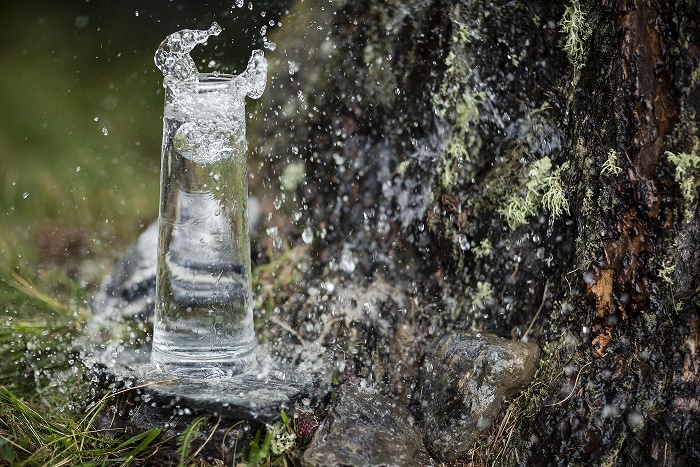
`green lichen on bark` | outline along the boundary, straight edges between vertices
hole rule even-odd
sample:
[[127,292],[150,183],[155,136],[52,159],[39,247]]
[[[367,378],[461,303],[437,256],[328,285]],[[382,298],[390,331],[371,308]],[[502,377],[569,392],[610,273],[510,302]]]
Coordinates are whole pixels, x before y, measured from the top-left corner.
[[587,22],[586,17],[579,0],[572,0],[565,10],[559,22],[560,32],[564,35],[563,44],[563,48],[572,64],[576,68],[580,68],[585,63],[586,48],[586,44],[592,32],[591,25]]
[[607,155],[607,157],[601,168],[601,175],[606,175],[612,177],[618,176],[622,172],[622,168],[618,164],[618,157],[616,152],[614,149],[610,149]]
[[498,211],[504,218],[509,227],[513,230],[528,223],[527,218],[538,214],[541,209],[550,214],[552,218],[559,218],[565,213],[570,214],[568,201],[564,193],[562,175],[569,168],[569,164],[565,163],[553,170],[549,157],[543,157],[533,163],[527,173],[524,189],[524,196],[520,193],[515,193],[509,196],[499,208]]
[[698,187],[700,186],[700,174],[698,170],[700,167],[700,146],[696,145],[690,153],[681,153],[675,154],[670,151],[666,151],[665,154],[668,160],[674,167],[674,177],[676,182],[679,186],[683,201],[683,209],[684,219],[687,223],[693,220],[697,196]]

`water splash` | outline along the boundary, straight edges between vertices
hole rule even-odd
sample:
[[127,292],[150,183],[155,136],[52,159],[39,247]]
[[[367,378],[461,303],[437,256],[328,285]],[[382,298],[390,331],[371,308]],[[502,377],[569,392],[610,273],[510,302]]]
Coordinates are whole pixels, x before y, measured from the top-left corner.
[[215,21],[208,30],[197,30],[185,29],[169,35],[160,45],[157,50],[155,56],[155,64],[163,73],[165,77],[164,84],[167,88],[171,81],[178,82],[197,82],[199,79],[199,74],[195,63],[190,54],[196,45],[205,43],[210,36],[221,34],[222,29]]
[[[219,35],[223,29],[214,21],[208,30],[199,30],[185,29],[169,35],[159,46],[154,57],[155,64],[164,76],[164,86],[176,92],[186,83],[199,83],[200,75],[195,63],[190,54],[196,45],[205,43],[209,37]],[[267,63],[262,50],[254,50],[244,72],[237,76],[219,75],[225,79],[230,79],[228,94],[242,94],[255,99],[259,98],[265,90],[267,75]]]

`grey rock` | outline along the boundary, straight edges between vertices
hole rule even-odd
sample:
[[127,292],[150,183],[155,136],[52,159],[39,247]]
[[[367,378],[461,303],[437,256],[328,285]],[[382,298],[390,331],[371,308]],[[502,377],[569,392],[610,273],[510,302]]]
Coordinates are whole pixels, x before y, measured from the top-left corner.
[[158,223],[154,222],[141,234],[136,243],[126,252],[103,282],[92,303],[92,308],[96,315],[109,319],[145,319],[153,315],[155,299],[155,293],[158,235]]
[[[145,320],[152,316],[154,312],[158,237],[158,222],[154,221],[144,230],[134,245],[125,253],[102,283],[92,302],[92,308],[95,313],[108,320]],[[257,198],[250,196],[248,200],[248,212],[250,220],[250,231],[253,235],[258,229],[262,216],[260,203]]]
[[434,463],[424,446],[420,433],[413,423],[410,413],[406,407],[381,395],[354,385],[346,385],[339,391],[335,406],[315,434],[309,447],[303,455],[304,465],[313,466],[432,466]]
[[427,356],[423,371],[423,395],[422,404],[424,409],[423,430],[425,444],[434,456],[444,461],[453,461],[466,454],[481,434],[488,430],[501,409],[505,398],[513,396],[526,388],[534,375],[539,358],[539,347],[535,344],[509,340],[493,336],[464,333],[451,333],[437,340]]

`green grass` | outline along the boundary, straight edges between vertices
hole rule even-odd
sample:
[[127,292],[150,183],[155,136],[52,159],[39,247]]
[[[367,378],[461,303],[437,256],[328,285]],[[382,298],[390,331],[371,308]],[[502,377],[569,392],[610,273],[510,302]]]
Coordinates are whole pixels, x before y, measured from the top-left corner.
[[[96,67],[92,48],[101,46],[76,36],[71,12],[43,17],[39,14],[5,19],[2,35],[12,36],[15,46],[4,49],[0,58],[0,190],[0,465],[38,466],[49,465],[126,465],[153,455],[158,450],[160,429],[154,428],[129,439],[100,432],[94,426],[95,415],[110,400],[90,385],[89,373],[79,359],[85,324],[92,316],[88,306],[91,293],[114,259],[139,233],[140,225],[154,219],[157,213],[162,97],[158,80],[136,79],[128,86],[129,76],[145,67],[134,54],[125,54],[119,65],[123,71]],[[89,50],[78,50],[75,44],[85,44]]]
[[109,437],[93,429],[92,425],[96,414],[101,405],[94,406],[85,416],[77,420],[69,415],[43,415],[51,409],[39,403],[29,404],[21,400],[6,388],[0,386],[0,411],[3,415],[0,419],[0,456],[9,464],[18,466],[31,465],[74,466],[129,465],[143,453],[152,455],[156,445],[154,441],[160,433],[160,428],[153,428],[123,441],[117,437]]
[[50,285],[54,290],[50,296],[40,286],[13,272],[1,272],[0,277],[0,301],[4,308],[0,335],[0,464],[36,466],[61,465],[128,465],[136,459],[153,455],[159,449],[156,441],[161,429],[155,428],[128,439],[117,436],[109,436],[94,429],[93,424],[97,414],[113,395],[100,396],[90,385],[87,370],[79,360],[78,344],[84,323],[89,317],[89,312],[83,305],[82,289],[59,275],[43,277],[44,286]]

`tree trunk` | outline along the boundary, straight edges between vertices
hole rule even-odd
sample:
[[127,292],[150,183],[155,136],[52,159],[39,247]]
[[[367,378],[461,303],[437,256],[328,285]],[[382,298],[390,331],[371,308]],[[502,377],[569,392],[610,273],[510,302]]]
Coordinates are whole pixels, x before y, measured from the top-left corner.
[[[700,283],[700,234],[697,204],[700,164],[696,116],[700,106],[700,9],[695,1],[662,2],[647,0],[553,3],[541,1],[450,2],[425,0],[360,2],[299,0],[275,39],[270,86],[251,133],[257,139],[252,192],[265,193],[262,205],[274,213],[265,223],[305,258],[286,254],[277,268],[276,292],[266,296],[304,340],[324,342],[338,377],[360,376],[372,380],[387,393],[410,403],[420,419],[420,365],[431,340],[450,330],[470,329],[538,343],[543,353],[534,383],[506,408],[486,441],[473,449],[474,460],[529,465],[691,465],[700,461],[700,363],[697,302]],[[280,244],[261,244],[258,251],[279,257]],[[286,281],[278,272],[304,272],[304,281]]]

